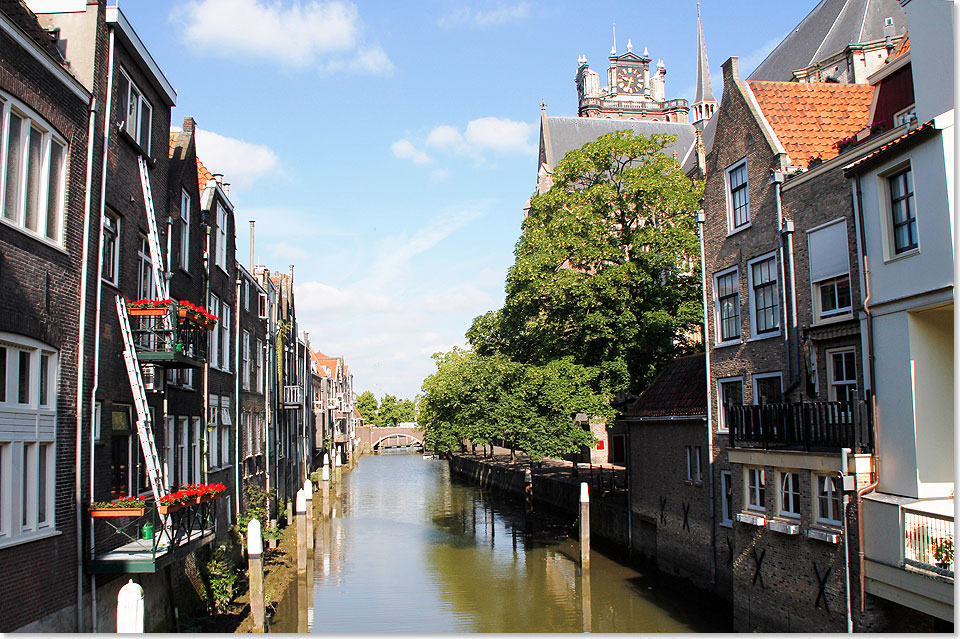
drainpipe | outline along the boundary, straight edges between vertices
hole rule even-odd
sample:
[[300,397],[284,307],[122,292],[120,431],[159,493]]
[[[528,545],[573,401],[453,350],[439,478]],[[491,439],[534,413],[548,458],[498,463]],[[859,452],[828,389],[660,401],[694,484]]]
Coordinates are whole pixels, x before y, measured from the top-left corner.
[[[239,518],[240,510],[240,448],[239,444],[240,428],[239,413],[240,393],[240,375],[241,371],[239,361],[241,345],[240,340],[241,336],[239,326],[241,287],[241,279],[238,277],[235,283],[236,287],[234,314],[234,342],[236,346],[234,353],[234,373],[235,399],[233,409],[234,414],[235,442],[235,456],[234,460],[235,476],[235,493],[236,497],[235,514]],[[247,382],[249,385],[249,375],[247,375]],[[248,356],[249,354],[249,340],[248,342]]]
[[[91,417],[90,456],[89,460],[90,468],[90,500],[95,498],[95,440],[94,436],[95,422],[96,396],[99,385],[99,367],[101,308],[102,304],[103,248],[103,235],[101,231],[99,241],[97,289],[95,307],[94,355],[93,362],[94,374],[90,405]],[[112,126],[112,94],[114,70],[114,52],[115,30],[110,26],[108,38],[108,67],[104,121],[99,212],[101,225],[105,215],[105,205],[109,140]],[[91,630],[97,632],[97,611],[96,576],[92,573],[90,577],[91,591]],[[95,540],[94,527],[91,521],[89,540],[89,550],[92,558],[95,552]]]
[[855,192],[858,235],[863,263],[864,284],[866,294],[863,305],[867,320],[866,324],[867,334],[868,368],[870,376],[870,392],[873,443],[872,458],[874,477],[873,482],[857,491],[858,549],[861,613],[865,612],[865,561],[863,531],[862,500],[863,496],[875,490],[879,483],[879,443],[878,439],[875,364],[872,323],[873,319],[869,304],[871,296],[869,264],[863,218],[861,180],[858,174],[855,180]]
[[[785,250],[784,235],[788,233],[782,211],[782,196],[781,191],[785,176],[783,171],[773,169],[770,174],[769,181],[774,187],[775,202],[777,215],[777,221],[779,248],[779,277],[783,293],[783,299],[781,305],[781,319],[786,368],[790,377],[789,383],[784,386],[790,388],[793,384],[793,369],[790,345],[790,327],[788,320],[786,288],[787,284],[786,277]],[[791,220],[789,228],[791,232],[793,228]]]
[[[209,363],[210,353],[208,352],[204,362],[203,372],[204,370],[202,390],[203,394],[202,400],[203,410],[201,418],[201,431],[203,435],[201,439],[200,468],[204,484],[208,480],[209,470],[207,466],[208,462],[207,447],[208,443],[207,430],[207,422],[209,414],[209,375],[210,367]],[[204,268],[203,297],[209,306],[209,275],[211,267],[210,260],[210,227],[209,222],[204,225],[204,251],[202,259]],[[215,326],[213,330],[219,330]]]
[[75,434],[75,511],[77,546],[77,632],[83,632],[83,536],[82,487],[82,428],[84,409],[84,388],[86,349],[86,326],[87,294],[90,274],[88,266],[91,229],[91,221],[93,216],[92,189],[94,158],[95,121],[98,104],[95,97],[90,100],[88,118],[86,172],[84,209],[87,213],[84,220],[83,243],[81,259],[81,285],[79,305],[79,355],[77,365],[76,427]]
[[[716,574],[717,570],[715,498],[714,493],[713,424],[711,390],[711,367],[708,322],[708,304],[705,267],[704,236],[705,212],[701,209],[696,214],[696,220],[698,227],[700,250],[702,298],[704,325],[703,336],[705,359],[705,370],[707,394],[706,411],[707,440],[708,482],[711,531],[711,546],[714,550],[711,567],[712,573],[712,583],[716,585]],[[778,211],[779,209],[779,195],[778,197]]]

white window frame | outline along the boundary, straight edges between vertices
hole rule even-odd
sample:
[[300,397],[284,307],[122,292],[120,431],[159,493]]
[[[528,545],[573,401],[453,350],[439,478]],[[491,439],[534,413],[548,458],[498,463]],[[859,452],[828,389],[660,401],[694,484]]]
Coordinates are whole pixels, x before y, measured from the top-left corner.
[[[852,282],[849,265],[849,251],[846,240],[843,248],[847,265],[846,271],[829,271],[823,275],[815,273],[813,258],[814,251],[811,245],[812,239],[817,232],[825,231],[834,225],[842,225],[843,229],[842,235],[846,239],[847,227],[845,218],[839,218],[805,231],[807,238],[808,271],[810,275],[811,297],[812,303],[811,307],[814,323],[837,321],[851,317],[853,297]],[[823,311],[822,294],[822,288],[830,284],[834,284],[846,278],[849,301],[846,305],[840,305],[840,298],[835,285],[834,290],[834,297],[837,302],[837,307],[828,311]]]
[[[842,492],[839,485],[839,478],[835,475],[830,475],[814,473],[813,477],[816,494],[814,500],[815,516],[817,522],[834,526],[842,526]],[[826,486],[826,491],[821,492],[822,486]],[[827,512],[824,512],[824,505],[825,500]],[[836,513],[829,512],[834,509],[835,504]],[[836,518],[832,518],[830,514],[836,514]]]
[[216,239],[215,264],[226,273],[227,233],[227,212],[225,207],[217,200],[216,205]]
[[[65,190],[69,146],[66,140],[31,109],[8,94],[0,91],[0,221],[42,242],[63,249]],[[28,224],[28,187],[33,182],[34,204],[31,208],[36,229]],[[14,116],[20,121],[19,140],[12,140],[10,126]],[[16,166],[11,165],[10,152],[16,149]],[[31,172],[31,157],[36,157],[35,173]],[[14,168],[18,174],[14,177],[8,174]],[[37,147],[31,144],[32,139],[37,141]]]
[[[857,360],[855,347],[851,346],[849,347],[830,349],[825,351],[827,373],[828,401],[843,401],[838,398],[837,387],[842,386],[853,386],[855,390],[858,386],[857,381]],[[854,370],[853,379],[836,380],[836,370],[834,364],[834,355],[850,356],[853,363]],[[844,366],[846,369],[846,362]]]
[[782,372],[777,371],[777,372],[759,373],[753,374],[752,399],[752,405],[758,405],[759,403],[758,380],[772,378],[776,378],[780,380],[780,388],[781,402],[784,400],[783,393]]
[[[750,185],[749,180],[747,162],[745,157],[731,164],[724,172],[725,178],[725,188],[727,208],[728,232],[728,236],[748,228],[752,225],[752,217],[750,213],[750,196],[749,189]],[[746,212],[746,220],[736,225],[736,214],[734,202],[734,196],[732,175],[742,167],[744,170],[743,192],[745,193],[746,201],[744,205]]]
[[262,394],[264,391],[263,366],[264,354],[263,342],[258,338],[256,342],[255,375],[256,375],[256,392]]
[[[777,337],[781,334],[780,315],[782,309],[780,295],[779,270],[775,252],[771,252],[747,261],[748,296],[749,300],[751,341]],[[754,273],[754,267],[764,262],[772,262],[771,272],[773,276],[772,282],[775,298],[775,306],[773,314],[774,328],[760,332],[759,327],[759,322]],[[766,281],[762,286],[769,286],[772,281]]]
[[[876,175],[876,183],[881,222],[880,226],[883,237],[884,262],[888,262],[906,258],[918,254],[921,250],[919,239],[919,229],[920,225],[919,212],[923,208],[916,187],[916,177],[913,170],[913,159],[911,155],[879,171]],[[916,226],[916,247],[897,252],[894,228],[891,178],[904,171],[910,171],[914,185],[911,206],[914,213],[913,219]]]
[[152,260],[149,247],[149,241],[146,235],[138,235],[138,250],[137,254],[138,264],[138,298],[149,299],[154,299],[156,296],[156,288]]
[[221,312],[219,315],[220,319],[215,330],[220,329],[220,346],[222,350],[222,355],[220,363],[220,370],[226,372],[230,372],[232,363],[231,350],[231,331],[232,327],[231,318],[231,307],[225,303],[221,303]]
[[778,472],[778,512],[780,516],[795,519],[801,518],[801,506],[800,502],[802,492],[800,484],[800,472],[793,470],[783,470]]
[[739,383],[741,395],[740,403],[743,404],[744,392],[743,383],[744,381],[742,376],[733,376],[735,377],[720,378],[717,380],[718,416],[717,424],[719,433],[729,433],[729,427],[726,421],[726,417],[724,409],[725,404],[724,400],[725,398],[724,387],[730,384]]
[[233,423],[231,409],[231,401],[229,396],[220,396],[220,435],[219,439],[221,447],[220,456],[220,468],[227,468],[231,466],[232,457],[231,434]]
[[733,521],[735,515],[733,505],[733,484],[731,471],[721,471],[720,476],[721,480],[720,484],[721,500],[721,512],[720,525],[728,527],[732,527]]
[[[0,383],[4,386],[0,405],[0,548],[56,534],[56,443],[59,353],[38,340],[0,331],[0,357],[4,358]],[[46,382],[47,404],[41,404],[40,384]],[[41,374],[41,363],[46,356],[47,374]],[[20,376],[20,362],[26,362],[26,375]],[[21,382],[26,393],[27,402],[21,402]],[[32,424],[29,428],[18,427],[25,422]]]
[[[211,368],[220,369],[220,329],[219,327],[222,322],[218,322],[217,326],[209,331],[208,342],[208,360]],[[215,316],[220,317],[220,300],[215,294],[211,292],[208,299],[208,311]]]
[[208,410],[206,434],[207,434],[207,457],[208,465],[211,470],[219,468],[219,436],[220,414],[219,408],[220,404],[220,397],[216,395],[210,394],[208,400]]
[[177,418],[172,415],[167,415],[164,421],[164,448],[163,471],[164,486],[168,491],[171,490],[175,480],[175,454],[176,449],[175,445],[177,422]]
[[[716,341],[715,346],[718,347],[742,343],[742,318],[741,316],[742,306],[740,298],[740,282],[738,268],[739,267],[736,266],[714,273],[714,306],[716,333]],[[725,338],[723,332],[723,327],[721,307],[721,298],[719,288],[719,283],[721,279],[730,275],[733,274],[736,282],[736,304],[737,312],[736,317],[737,335]],[[725,299],[733,296],[724,296]]]
[[250,350],[250,333],[246,330],[242,330],[242,360],[241,373],[241,389],[246,391],[250,390],[251,357]]
[[189,272],[189,260],[191,213],[191,198],[186,189],[182,189],[181,194],[181,205],[180,209],[181,223],[180,248],[180,259],[179,266],[181,270]]
[[744,470],[745,506],[748,511],[761,512],[765,512],[766,508],[765,489],[765,469],[761,467],[754,467],[746,466]]
[[[149,155],[151,151],[152,123],[153,108],[149,101],[144,97],[143,93],[132,80],[125,70],[121,66],[118,81],[118,107],[121,111],[118,126],[126,133]],[[146,132],[142,125],[146,116]]]
[[[121,227],[121,218],[117,215],[105,210],[103,220],[103,250],[104,254],[102,258],[104,266],[102,280],[114,286],[118,286],[119,278],[119,262]],[[107,236],[108,232],[113,238],[112,245],[108,245]],[[115,223],[115,228],[108,228],[109,222]],[[107,267],[108,263],[110,267],[108,271]]]
[[244,277],[244,303],[245,311],[249,313],[250,307],[250,281]]

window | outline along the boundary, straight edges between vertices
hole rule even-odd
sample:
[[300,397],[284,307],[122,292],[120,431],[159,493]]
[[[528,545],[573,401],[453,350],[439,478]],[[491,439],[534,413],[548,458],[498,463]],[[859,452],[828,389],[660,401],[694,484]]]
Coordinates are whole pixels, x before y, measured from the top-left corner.
[[182,416],[179,420],[179,426],[177,446],[177,481],[181,486],[190,483],[190,441],[191,443],[189,418]]
[[226,271],[227,237],[227,213],[225,209],[218,200],[216,207],[216,263],[222,270]]
[[728,272],[715,275],[716,310],[719,329],[720,343],[740,339],[740,312],[738,275],[736,269]]
[[719,432],[728,432],[729,428],[727,421],[727,407],[733,406],[743,405],[743,385],[742,378],[734,378],[718,380],[718,391],[720,406],[718,425]]
[[854,348],[848,350],[827,352],[829,383],[829,401],[848,402],[855,400],[857,388],[855,359],[856,355]]
[[753,261],[748,265],[749,281],[751,293],[750,302],[752,314],[753,334],[756,336],[778,332],[779,327],[777,273],[776,257],[770,256]]
[[225,467],[231,464],[231,431],[233,426],[231,413],[230,398],[226,396],[220,397],[220,437],[219,439],[221,447],[220,460],[221,467]]
[[248,331],[244,330],[242,333],[242,357],[241,382],[241,388],[244,390],[249,390],[250,386],[251,361],[250,352],[250,335]]
[[721,479],[721,525],[731,526],[734,518],[733,503],[733,493],[732,474],[728,471],[722,471],[720,475]]
[[780,472],[780,514],[784,516],[796,518],[800,518],[800,492],[799,473],[793,472]]
[[192,483],[197,483],[201,481],[202,466],[201,463],[202,437],[203,428],[200,416],[191,418],[191,430],[192,436],[191,441],[191,463]]
[[263,367],[263,359],[264,355],[263,348],[263,342],[259,339],[257,339],[256,344],[255,374],[256,380],[256,390],[259,394],[264,392]]
[[699,446],[686,446],[686,479],[689,481],[702,482],[701,455],[702,448]]
[[0,146],[0,218],[18,228],[38,237],[58,244],[62,244],[64,181],[67,143],[53,129],[26,107],[0,93],[0,138],[3,142]]
[[893,244],[895,255],[918,248],[912,174],[912,170],[908,168],[886,178],[889,185],[892,216]]
[[138,258],[138,299],[153,299],[155,296],[155,286],[152,262],[147,238],[141,234],[139,239]]
[[190,226],[191,208],[191,199],[186,190],[182,190],[180,211],[181,215],[180,254],[180,258],[179,267],[185,271],[189,271]]
[[105,213],[103,219],[103,233],[102,276],[104,280],[114,285],[118,285],[119,255],[119,237],[120,221],[118,217],[110,213]]
[[754,404],[760,404],[781,403],[783,399],[782,395],[781,378],[781,374],[779,373],[771,373],[754,375]]
[[765,511],[765,473],[763,468],[748,468],[746,470],[746,477],[747,509],[754,510]]
[[221,309],[220,322],[218,322],[217,329],[220,333],[219,345],[221,350],[220,359],[220,366],[221,370],[229,372],[231,369],[231,351],[230,347],[231,343],[231,323],[230,319],[231,309],[227,304],[221,304]]
[[207,441],[207,452],[208,464],[210,468],[217,468],[219,465],[219,437],[220,415],[219,404],[220,398],[216,395],[209,395],[207,429],[208,436]]
[[911,106],[899,112],[894,115],[894,126],[900,126],[908,122],[912,119],[916,119],[916,110],[915,105],[911,105]]
[[746,160],[742,160],[727,170],[729,223],[731,231],[741,228],[750,222],[748,181]]
[[821,475],[816,475],[817,485],[817,521],[831,524],[840,525],[842,522],[841,518],[842,514],[841,503],[842,493],[840,489],[839,478],[835,476]]
[[168,492],[170,491],[175,481],[175,453],[176,449],[175,445],[176,433],[176,417],[168,415],[165,419],[163,436],[164,442],[163,472],[164,486]]
[[150,153],[150,141],[152,126],[152,107],[135,84],[131,80],[122,68],[119,75],[118,97],[119,101],[119,127],[138,143],[146,153]]
[[114,404],[111,412],[110,465],[110,495],[112,499],[129,495],[130,474],[131,422],[131,407],[128,405]]
[[849,252],[846,222],[842,220],[812,230],[807,233],[810,278],[812,287],[814,321],[847,314],[852,310],[849,269]]
[[250,308],[250,284],[249,280],[244,279],[244,301],[245,311],[249,312]]
[[211,293],[208,302],[208,311],[212,314],[221,318],[221,320],[215,328],[209,331],[208,354],[209,361],[212,368],[220,368],[221,355],[220,328],[223,323],[223,317],[221,316],[220,301],[217,296]]

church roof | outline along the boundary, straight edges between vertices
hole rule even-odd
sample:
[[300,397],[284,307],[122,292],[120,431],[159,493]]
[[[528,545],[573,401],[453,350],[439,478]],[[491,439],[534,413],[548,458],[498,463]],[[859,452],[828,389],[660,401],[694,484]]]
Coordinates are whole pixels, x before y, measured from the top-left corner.
[[809,160],[819,156],[825,160],[838,156],[837,141],[850,137],[867,126],[875,87],[869,85],[834,83],[767,82],[748,82],[762,112],[790,157],[791,164],[804,167]]
[[706,368],[704,352],[678,358],[665,364],[660,374],[629,408],[623,413],[626,419],[649,419],[679,417],[702,418],[706,416],[707,401]]
[[747,79],[754,80],[788,81],[793,79],[793,72],[810,66],[842,50],[849,45],[880,40],[884,39],[884,20],[888,17],[894,18],[894,36],[903,34],[907,23],[905,13],[898,0],[822,0],[801,22],[760,64]]
[[[655,134],[666,134],[678,136],[676,140],[665,147],[663,152],[669,156],[675,153],[678,162],[683,163],[695,140],[695,129],[692,124],[660,121],[648,121],[560,116],[547,116],[545,120],[549,136],[549,156],[544,156],[544,149],[541,147],[541,157],[545,157],[547,163],[551,169],[571,150],[578,149],[606,134],[627,129],[633,130],[637,134],[648,136]],[[541,131],[541,145],[545,144],[544,140],[546,136]]]

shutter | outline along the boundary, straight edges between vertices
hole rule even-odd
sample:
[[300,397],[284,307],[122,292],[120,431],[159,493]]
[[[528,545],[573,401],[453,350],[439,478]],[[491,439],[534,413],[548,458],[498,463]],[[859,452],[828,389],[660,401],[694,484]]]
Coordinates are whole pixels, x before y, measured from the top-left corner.
[[815,282],[849,273],[849,251],[847,239],[847,230],[845,220],[827,227],[808,233],[809,267],[811,282]]

